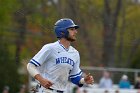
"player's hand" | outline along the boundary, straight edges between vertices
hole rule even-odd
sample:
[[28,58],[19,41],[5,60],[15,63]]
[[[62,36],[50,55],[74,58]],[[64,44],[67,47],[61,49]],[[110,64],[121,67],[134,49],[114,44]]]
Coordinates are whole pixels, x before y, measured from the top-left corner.
[[48,88],[52,86],[54,84],[52,82],[48,80],[43,78],[43,79],[40,80],[40,83],[43,87]]
[[93,84],[94,82],[93,76],[92,76],[89,74],[91,73],[87,74],[84,78],[85,83],[88,84]]
[[35,75],[34,78],[38,80],[43,87],[48,88],[53,85],[53,83],[47,79],[44,78],[39,74]]

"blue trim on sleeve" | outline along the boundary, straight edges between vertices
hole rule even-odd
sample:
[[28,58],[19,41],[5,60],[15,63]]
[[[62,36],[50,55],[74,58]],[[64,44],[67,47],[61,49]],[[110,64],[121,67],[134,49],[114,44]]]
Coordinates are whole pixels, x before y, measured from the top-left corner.
[[82,75],[82,71],[81,71],[77,74],[69,76],[71,78],[78,77],[76,76],[81,76]]
[[40,66],[41,66],[40,63],[33,59],[32,60]]
[[37,63],[32,60],[30,60],[31,62],[37,66],[39,66]]
[[79,83],[81,79],[81,76],[78,76],[74,78],[70,78],[71,82],[79,86],[80,87],[82,87],[84,85]]
[[37,68],[37,65],[31,61],[28,63],[30,63],[36,66]]

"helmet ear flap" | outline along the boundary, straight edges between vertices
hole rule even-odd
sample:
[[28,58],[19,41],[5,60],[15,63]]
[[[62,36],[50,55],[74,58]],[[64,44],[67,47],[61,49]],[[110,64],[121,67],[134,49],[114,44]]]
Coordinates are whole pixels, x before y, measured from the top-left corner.
[[63,37],[65,36],[65,32],[63,31],[60,32],[62,38]]
[[66,34],[67,32],[65,28],[56,27],[57,30],[55,30],[57,37],[58,38],[66,37]]
[[68,38],[69,34],[69,32],[66,28],[65,34],[65,38]]
[[60,32],[61,37],[65,37],[66,32],[64,28],[62,28],[61,27]]
[[67,38],[69,34],[69,33],[67,29],[62,29],[60,33],[61,33],[61,37],[63,37]]

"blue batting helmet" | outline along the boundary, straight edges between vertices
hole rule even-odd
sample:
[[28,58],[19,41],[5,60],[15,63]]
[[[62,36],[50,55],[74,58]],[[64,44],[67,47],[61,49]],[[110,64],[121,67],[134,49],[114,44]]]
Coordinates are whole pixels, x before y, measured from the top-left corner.
[[75,24],[71,19],[65,18],[63,19],[61,19],[56,22],[54,28],[54,30],[56,34],[57,38],[63,38],[61,37],[67,38],[69,33],[67,29],[70,28],[74,27],[76,29],[80,28],[78,27],[80,26],[76,25]]

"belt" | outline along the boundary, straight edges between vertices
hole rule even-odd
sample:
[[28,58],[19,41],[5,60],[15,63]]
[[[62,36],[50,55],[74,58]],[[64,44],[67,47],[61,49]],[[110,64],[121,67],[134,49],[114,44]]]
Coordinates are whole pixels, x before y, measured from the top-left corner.
[[54,90],[59,93],[63,93],[63,91],[59,90],[51,89],[53,88],[47,88],[50,90]]

